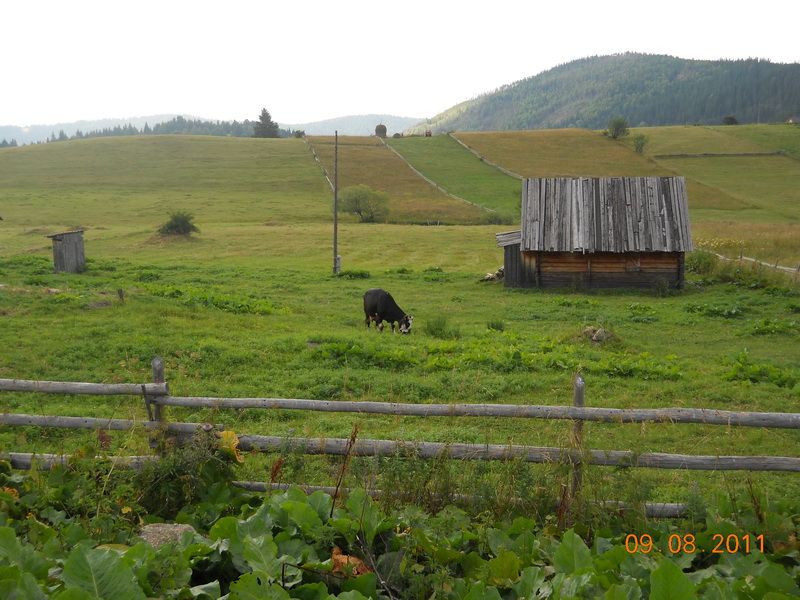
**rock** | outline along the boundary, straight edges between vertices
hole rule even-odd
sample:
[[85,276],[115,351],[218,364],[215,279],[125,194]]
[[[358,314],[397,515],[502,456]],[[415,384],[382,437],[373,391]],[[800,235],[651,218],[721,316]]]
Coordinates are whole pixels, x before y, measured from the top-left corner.
[[606,329],[592,326],[586,326],[583,330],[582,335],[587,338],[595,342],[601,343],[606,341],[614,337],[612,332]]
[[196,533],[196,531],[191,525],[185,524],[177,524],[157,523],[143,526],[139,535],[143,539],[151,545],[156,548],[168,543],[177,543],[185,532],[189,532]]
[[609,331],[600,327],[591,337],[592,341],[597,342],[603,342],[608,340],[612,338],[613,334]]

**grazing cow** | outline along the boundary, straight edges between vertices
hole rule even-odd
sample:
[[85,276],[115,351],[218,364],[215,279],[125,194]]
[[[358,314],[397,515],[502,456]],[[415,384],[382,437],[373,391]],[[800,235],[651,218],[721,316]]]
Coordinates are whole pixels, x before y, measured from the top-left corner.
[[389,322],[394,333],[395,329],[395,323],[398,323],[400,333],[405,334],[410,333],[413,317],[405,313],[397,304],[391,295],[383,289],[377,288],[368,290],[363,297],[364,302],[365,322],[368,329],[372,321],[376,322],[376,327],[379,331],[383,331],[384,321]]

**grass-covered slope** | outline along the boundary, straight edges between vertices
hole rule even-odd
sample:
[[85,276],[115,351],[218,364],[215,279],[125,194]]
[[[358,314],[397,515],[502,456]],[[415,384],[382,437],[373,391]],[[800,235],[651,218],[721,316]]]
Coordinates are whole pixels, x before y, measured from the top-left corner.
[[611,117],[624,116],[633,125],[701,124],[720,124],[724,116],[733,115],[741,122],[782,122],[800,113],[800,64],[775,64],[759,59],[706,61],[684,59],[668,56],[628,53],[608,56],[596,56],[573,61],[459,104],[412,129],[416,134],[427,128],[439,131],[464,130],[512,130],[567,127],[604,128]]
[[495,212],[500,220],[515,222],[519,221],[520,181],[481,161],[448,136],[439,135],[432,137],[411,137],[387,140],[387,142],[417,169],[449,192]]
[[[736,127],[668,127],[636,128],[622,142],[616,142],[595,132],[577,129],[506,132],[458,132],[457,137],[492,162],[525,176],[603,176],[684,175],[687,179],[693,235],[700,245],[738,256],[739,252],[771,262],[777,260],[783,265],[796,266],[800,260],[800,162],[796,157],[800,152],[800,128],[786,124]],[[635,154],[631,138],[639,133],[648,137],[643,155]]]
[[[457,223],[464,224],[486,222],[489,213],[481,208],[445,194],[416,173],[376,137],[341,136],[339,140],[338,161],[340,189],[353,185],[364,184],[375,190],[386,192],[389,196],[390,204],[389,220],[393,222],[430,224],[443,223]],[[315,136],[307,138],[333,180],[334,137]]]
[[262,139],[191,136],[108,138],[63,142],[0,150],[0,193],[3,199],[4,226],[61,227],[79,224],[111,226],[115,225],[156,226],[169,210],[184,209],[194,212],[199,222],[281,222],[316,221],[327,219],[329,210],[324,180],[302,141],[293,139]]

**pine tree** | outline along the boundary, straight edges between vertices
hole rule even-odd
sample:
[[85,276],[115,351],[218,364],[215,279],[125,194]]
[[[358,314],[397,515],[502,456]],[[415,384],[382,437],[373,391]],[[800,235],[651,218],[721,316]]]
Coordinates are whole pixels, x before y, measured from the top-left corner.
[[261,138],[275,138],[279,137],[278,125],[272,119],[266,108],[262,108],[259,120],[254,126],[254,137]]

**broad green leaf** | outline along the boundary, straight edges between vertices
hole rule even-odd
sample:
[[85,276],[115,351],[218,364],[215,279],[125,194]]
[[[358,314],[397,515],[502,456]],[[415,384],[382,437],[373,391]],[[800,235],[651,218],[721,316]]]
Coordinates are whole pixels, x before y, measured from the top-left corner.
[[88,593],[93,598],[108,600],[119,600],[123,598],[133,600],[144,599],[145,595],[142,590],[135,582],[133,573],[130,569],[115,552],[96,549],[86,549],[79,546],[72,551],[65,563],[61,578],[65,583],[67,588],[78,588]]
[[760,575],[753,583],[753,588],[756,596],[761,596],[771,591],[780,592],[797,596],[798,588],[793,579],[782,566],[774,563],[769,563]]
[[488,561],[489,573],[489,582],[494,585],[504,587],[508,587],[518,579],[521,562],[515,553],[505,550],[501,550],[498,556]]
[[470,585],[468,589],[469,591],[463,596],[463,600],[502,600],[502,598],[495,587],[487,587],[484,582],[478,582]]
[[328,521],[331,514],[332,500],[331,496],[321,491],[317,491],[308,496],[308,503],[317,513],[323,523]]
[[571,529],[562,535],[562,540],[553,557],[553,564],[557,571],[569,574],[585,569],[591,568],[593,563],[590,551],[581,538]]
[[262,577],[255,573],[249,573],[241,576],[236,582],[231,584],[230,589],[229,600],[289,600],[290,596],[283,588],[276,584],[271,584]]
[[280,506],[287,514],[291,522],[295,524],[301,533],[308,538],[313,538],[318,537],[323,525],[322,521],[314,508],[306,502],[286,501]]
[[348,578],[342,585],[342,591],[355,591],[369,598],[373,598],[377,597],[377,576],[373,573],[366,573],[355,578]]
[[336,598],[340,600],[369,600],[369,597],[364,595],[357,591],[351,590],[352,591],[347,591],[339,594]]
[[214,581],[192,587],[189,591],[193,598],[197,598],[201,600],[218,600],[221,595],[221,591],[219,581],[215,580]]
[[694,585],[675,563],[670,560],[665,558],[661,562],[658,568],[653,571],[650,576],[650,583],[651,589],[650,600],[690,600],[696,598],[695,589]]
[[487,542],[491,551],[494,556],[498,556],[502,550],[508,550],[513,548],[513,542],[509,536],[503,531],[498,529],[490,528],[487,532]]
[[32,547],[26,544],[22,545],[16,537],[14,530],[9,527],[0,527],[0,560],[9,564],[19,566],[22,571],[32,573],[36,579],[42,580],[46,578],[50,564],[45,558]]
[[631,581],[627,581],[620,584],[613,585],[608,589],[603,597],[606,600],[640,600],[642,596],[640,587]]
[[292,590],[292,597],[302,600],[329,600],[335,598],[328,591],[326,585],[320,582],[321,583],[307,584],[297,587]]
[[77,588],[72,588],[65,590],[58,593],[53,596],[53,600],[90,600],[94,597],[87,592],[81,589]]
[[41,589],[33,575],[29,573],[20,573],[18,569],[15,578],[5,578],[0,575],[0,597],[4,600],[46,600],[47,597]]
[[209,531],[209,536],[212,540],[229,539],[238,539],[238,530],[239,520],[234,517],[223,517],[215,522]]
[[270,535],[266,535],[258,539],[246,538],[243,543],[244,547],[243,554],[244,558],[248,565],[254,572],[263,574],[273,581],[279,578],[281,570],[281,566],[277,556],[277,546]]
[[465,577],[472,580],[482,580],[486,578],[488,574],[488,562],[477,553],[473,551],[464,556],[461,562]]
[[521,574],[519,581],[511,587],[518,598],[532,599],[537,597],[536,595],[546,578],[545,574],[541,568],[535,566],[531,566],[524,569]]
[[363,531],[366,542],[371,546],[376,536],[384,531],[392,528],[394,520],[385,519],[377,506],[364,490],[356,490],[350,494],[346,502],[346,506],[353,519],[360,525],[360,529]]
[[21,547],[16,537],[15,532],[11,527],[0,527],[0,559],[4,559],[10,563],[14,559],[18,556],[21,550]]

